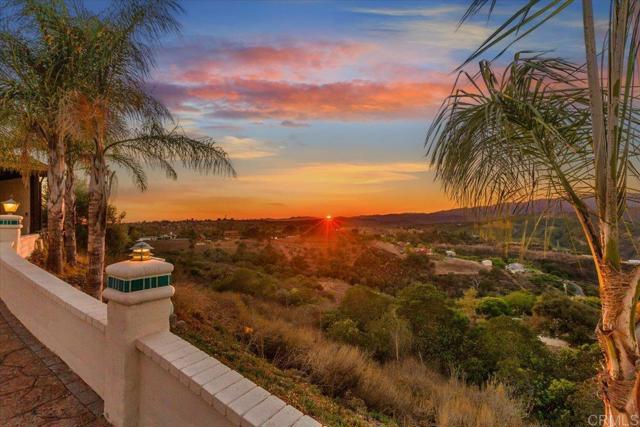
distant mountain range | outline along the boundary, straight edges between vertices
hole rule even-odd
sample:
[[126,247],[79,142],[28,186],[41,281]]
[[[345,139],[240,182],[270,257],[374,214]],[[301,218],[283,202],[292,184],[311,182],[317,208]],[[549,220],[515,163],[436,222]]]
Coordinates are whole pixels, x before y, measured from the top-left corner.
[[370,215],[337,218],[351,224],[368,225],[416,225],[429,225],[443,223],[459,223],[479,221],[506,215],[539,215],[546,212],[552,215],[573,214],[573,209],[569,203],[557,200],[538,200],[528,204],[514,204],[498,212],[495,207],[483,208],[458,208],[427,213],[405,213]]
[[[338,218],[351,224],[370,225],[428,225],[442,223],[459,223],[479,221],[498,218],[507,215],[515,216],[548,214],[553,216],[562,215],[574,215],[574,209],[568,202],[557,199],[542,199],[529,203],[515,203],[498,211],[495,207],[477,208],[458,208],[428,213],[405,213],[370,215],[366,215]],[[625,218],[629,218],[633,221],[640,221],[640,207],[638,196],[630,200]],[[595,209],[595,202],[593,198],[584,201],[590,209]]]

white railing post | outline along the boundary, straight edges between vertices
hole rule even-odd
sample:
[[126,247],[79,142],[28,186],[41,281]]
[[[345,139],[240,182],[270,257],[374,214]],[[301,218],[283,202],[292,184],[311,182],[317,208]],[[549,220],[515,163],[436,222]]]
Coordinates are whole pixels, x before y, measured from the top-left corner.
[[136,347],[136,341],[143,336],[169,330],[169,319],[172,309],[171,298],[175,291],[171,283],[172,264],[153,258],[151,259],[125,261],[110,265],[106,268],[107,278],[107,286],[103,293],[103,298],[107,300],[106,355],[106,365],[104,408],[104,416],[115,427],[132,427],[137,425],[138,421],[140,382],[140,354]]
[[6,214],[0,216],[0,246],[7,246],[2,244],[10,243],[10,245],[15,251],[19,253],[19,249],[23,217],[18,215]]

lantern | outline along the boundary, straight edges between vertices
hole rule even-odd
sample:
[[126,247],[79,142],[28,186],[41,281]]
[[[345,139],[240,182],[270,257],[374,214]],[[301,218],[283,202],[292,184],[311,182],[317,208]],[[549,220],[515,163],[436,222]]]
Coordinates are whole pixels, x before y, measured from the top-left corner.
[[151,251],[153,248],[149,244],[143,241],[139,241],[133,245],[130,249],[132,251],[130,255],[132,261],[144,261],[149,260],[153,257]]
[[19,203],[17,202],[12,198],[14,196],[10,196],[8,200],[1,202],[4,210],[7,214],[15,214],[19,206]]

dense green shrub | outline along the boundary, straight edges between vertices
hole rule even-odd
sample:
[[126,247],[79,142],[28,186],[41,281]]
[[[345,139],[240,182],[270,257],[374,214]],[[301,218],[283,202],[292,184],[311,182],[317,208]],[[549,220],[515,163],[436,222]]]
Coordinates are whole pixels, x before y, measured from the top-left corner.
[[403,277],[400,258],[384,250],[373,248],[368,248],[361,253],[355,260],[352,268],[350,269],[352,277],[351,282],[360,284],[386,291],[392,294],[395,287],[401,287],[402,282],[408,278]]
[[550,291],[551,289],[564,290],[563,279],[553,274],[545,273],[535,274],[530,277],[529,280],[534,289],[537,293],[541,293]]
[[535,295],[525,291],[514,291],[505,296],[504,299],[508,304],[512,314],[517,315],[531,315],[533,307],[535,304],[537,299]]
[[547,350],[537,337],[537,335],[522,322],[505,316],[500,316],[482,322],[474,328],[469,337],[473,350],[470,355],[481,361],[481,371],[469,372],[470,378],[478,382],[484,381],[493,375],[499,375],[502,379],[507,380],[512,384],[527,383],[527,378],[521,380],[523,375],[529,376],[533,374],[540,361],[547,359],[549,355]]
[[497,268],[493,268],[490,270],[482,270],[479,272],[478,283],[477,287],[480,295],[483,296],[490,296],[498,294],[503,294],[507,292],[521,289],[521,288],[508,273],[501,269]]
[[462,358],[465,336],[469,323],[468,319],[454,308],[453,302],[432,285],[417,284],[402,289],[398,294],[398,315],[406,319],[413,334],[413,343],[415,352],[425,360],[433,363],[445,370],[455,365]]
[[390,308],[393,301],[392,297],[377,292],[364,286],[355,286],[348,289],[340,305],[339,310],[344,316],[355,321],[360,329],[364,329],[367,324],[372,321],[381,318]]
[[398,360],[410,354],[413,337],[411,330],[408,323],[405,319],[398,317],[394,310],[388,310],[381,317],[370,322],[366,325],[362,345],[367,350],[378,360],[388,360],[393,359]]
[[256,296],[266,296],[273,295],[276,289],[276,285],[271,278],[267,276],[246,268],[239,268],[230,276],[218,283],[217,290],[222,291],[230,291],[243,293]]
[[572,298],[563,295],[553,294],[543,294],[533,308],[535,327],[542,332],[547,333],[553,336],[565,339],[574,344],[592,343],[594,339],[594,331],[599,319],[599,310],[593,306]]
[[330,323],[326,330],[327,336],[337,341],[354,345],[361,345],[362,339],[362,333],[355,321],[349,318],[342,318]]
[[403,270],[403,276],[409,281],[427,282],[435,271],[435,266],[428,256],[424,254],[410,252],[401,262],[401,267]]
[[342,342],[358,345],[377,359],[382,361],[399,358],[409,354],[411,350],[412,333],[406,320],[398,316],[394,299],[387,295],[382,294],[363,286],[356,286],[349,289],[337,310],[326,312],[323,321],[323,328],[329,337]]
[[509,315],[511,312],[509,304],[502,298],[494,297],[484,297],[478,304],[476,308],[477,313],[481,314],[488,317],[495,317],[505,315]]
[[492,262],[493,268],[502,269],[504,269],[506,266],[507,265],[504,259],[499,257],[491,257],[490,259]]

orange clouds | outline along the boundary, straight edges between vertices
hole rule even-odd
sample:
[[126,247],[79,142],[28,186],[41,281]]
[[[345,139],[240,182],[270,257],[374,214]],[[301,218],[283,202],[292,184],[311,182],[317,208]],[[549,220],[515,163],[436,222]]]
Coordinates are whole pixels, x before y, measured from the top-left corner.
[[170,53],[175,63],[175,70],[172,74],[172,79],[185,83],[203,83],[222,76],[277,80],[281,79],[294,80],[303,80],[309,77],[309,74],[328,69],[335,69],[347,63],[355,60],[361,55],[371,49],[370,45],[353,42],[328,42],[322,41],[288,42],[252,44],[219,40],[210,40],[197,42]]
[[429,72],[415,65],[381,61],[380,46],[360,42],[332,41],[279,42],[254,44],[219,40],[200,41],[166,52],[172,63],[171,72],[151,88],[173,111],[197,114],[205,118],[225,119],[276,120],[286,127],[305,127],[310,120],[340,120],[347,121],[381,119],[426,118],[450,91],[451,80],[440,73]]
[[393,82],[351,81],[322,84],[296,83],[277,81],[238,79],[225,79],[215,82],[196,86],[180,87],[165,85],[155,92],[173,108],[183,108],[186,102],[199,103],[209,103],[206,112],[208,117],[231,119],[272,119],[283,120],[287,124],[294,120],[364,120],[380,118],[422,118],[449,93],[450,85],[439,82]]

